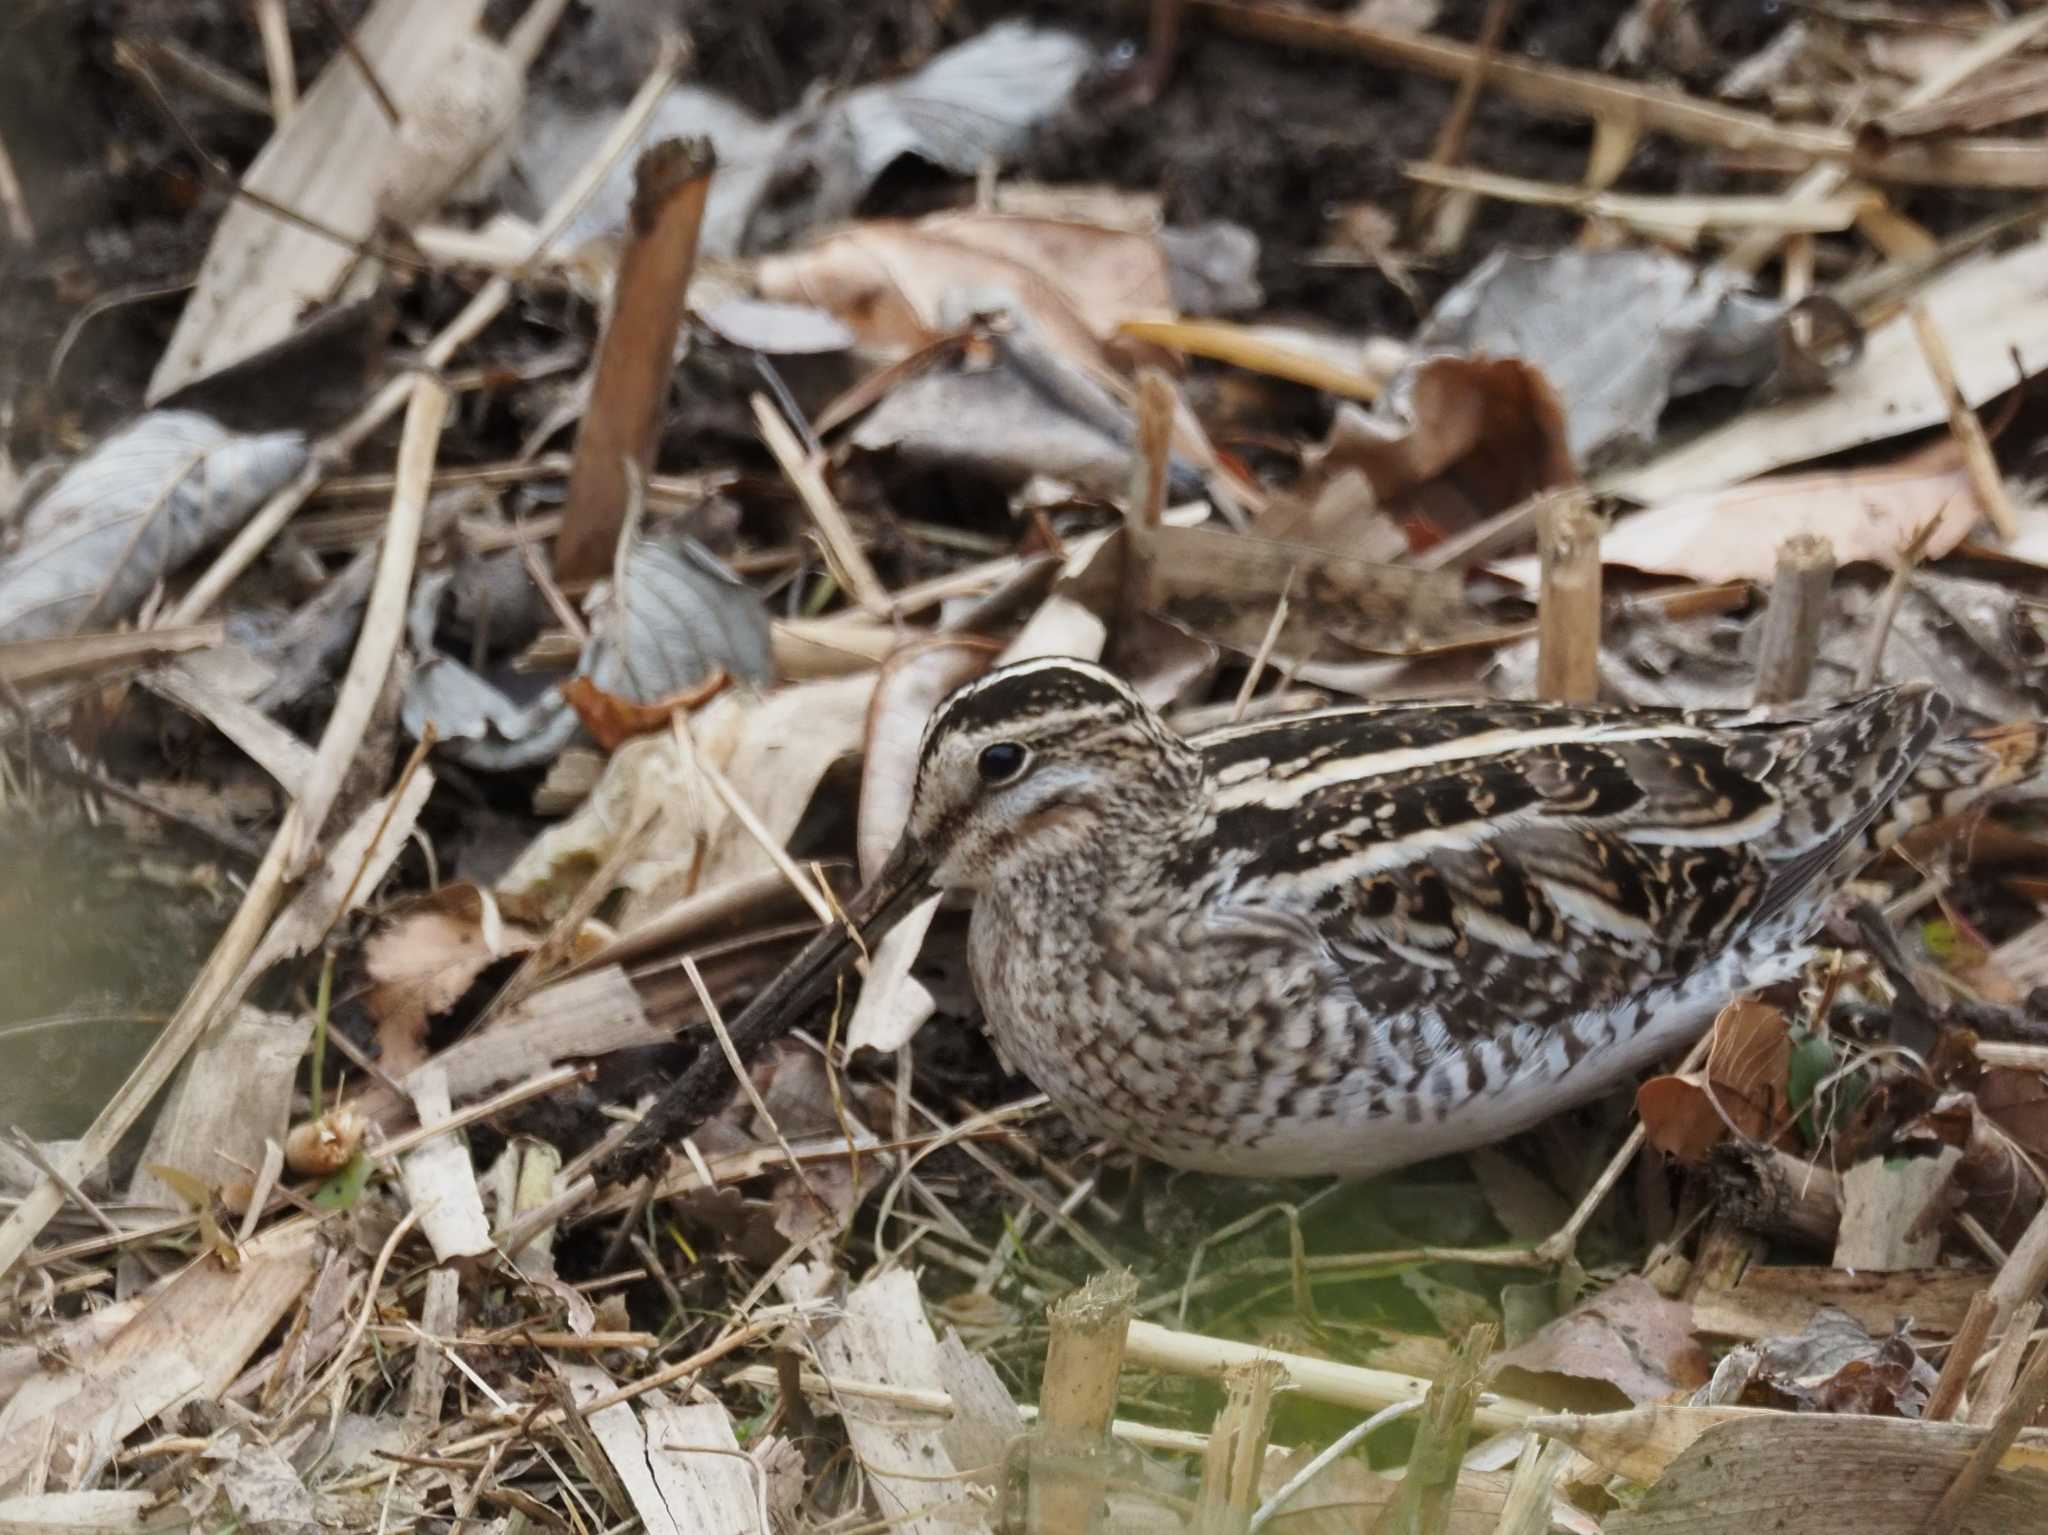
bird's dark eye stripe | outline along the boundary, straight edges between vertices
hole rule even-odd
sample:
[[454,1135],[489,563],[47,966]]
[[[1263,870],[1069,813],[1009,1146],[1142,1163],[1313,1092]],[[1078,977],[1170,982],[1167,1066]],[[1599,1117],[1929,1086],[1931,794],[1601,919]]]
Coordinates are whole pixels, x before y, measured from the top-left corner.
[[1014,742],[996,742],[984,748],[979,755],[977,764],[979,775],[986,784],[997,785],[1011,781],[1022,772],[1028,760],[1028,751],[1022,744]]

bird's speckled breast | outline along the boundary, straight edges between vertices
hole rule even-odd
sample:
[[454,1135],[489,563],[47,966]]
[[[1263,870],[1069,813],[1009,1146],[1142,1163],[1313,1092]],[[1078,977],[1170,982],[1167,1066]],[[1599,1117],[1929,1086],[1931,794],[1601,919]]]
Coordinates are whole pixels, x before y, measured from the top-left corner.
[[1704,971],[1573,1021],[1571,1050],[1557,1028],[1522,1027],[1505,1018],[1490,1037],[1454,1044],[1426,1017],[1366,1017],[1334,966],[1322,966],[1274,933],[1232,934],[1195,915],[1162,922],[1103,906],[1035,905],[1029,925],[998,889],[978,898],[970,926],[970,966],[993,1039],[1007,1066],[1031,1079],[1084,1131],[1116,1140],[1172,1166],[1240,1176],[1361,1176],[1497,1140],[1619,1083],[1694,1037],[1733,991],[1795,972],[1800,956],[1783,933],[1729,950]]

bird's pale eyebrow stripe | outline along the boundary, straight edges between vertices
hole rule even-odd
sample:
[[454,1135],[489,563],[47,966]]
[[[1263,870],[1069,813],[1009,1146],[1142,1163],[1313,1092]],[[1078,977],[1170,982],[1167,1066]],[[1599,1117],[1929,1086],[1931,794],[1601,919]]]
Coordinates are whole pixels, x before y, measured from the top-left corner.
[[[1021,738],[1040,741],[1062,728],[1100,720],[1104,712],[1100,705],[1085,704],[1066,709],[1037,712],[1016,719],[984,721],[961,733],[965,739],[977,742],[993,742]],[[927,725],[926,746],[939,726],[937,716]]]
[[1287,777],[1277,767],[1241,784],[1220,787],[1215,803],[1219,810],[1255,806],[1276,810],[1293,808],[1323,789],[1417,768],[1510,754],[1549,745],[1683,739],[1714,739],[1708,731],[1667,724],[1644,726],[1618,723],[1604,728],[1575,724],[1535,729],[1487,731],[1427,746],[1398,748],[1327,760]]

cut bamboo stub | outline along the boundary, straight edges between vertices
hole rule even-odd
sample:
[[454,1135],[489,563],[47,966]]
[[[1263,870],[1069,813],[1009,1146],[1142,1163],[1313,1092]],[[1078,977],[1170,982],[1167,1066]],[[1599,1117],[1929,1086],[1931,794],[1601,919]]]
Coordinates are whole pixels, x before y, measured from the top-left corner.
[[1797,701],[1806,694],[1818,654],[1836,563],[1832,542],[1822,536],[1804,533],[1793,535],[1780,543],[1767,611],[1764,616],[1754,701],[1761,704]]
[[669,139],[646,150],[636,163],[629,238],[616,281],[614,309],[602,338],[589,406],[580,422],[556,558],[557,577],[567,585],[584,585],[612,571],[631,493],[630,476],[651,471],[685,303],[716,158],[709,141]]
[[1133,1272],[1124,1270],[1099,1274],[1049,1308],[1050,1333],[1037,1434],[1045,1472],[1029,1476],[1026,1528],[1034,1535],[1057,1535],[1087,1529],[1104,1493],[1108,1466],[1090,1467],[1107,1441],[1116,1402],[1138,1283]]
[[1244,1529],[1259,1497],[1274,1395],[1286,1382],[1286,1371],[1273,1359],[1259,1359],[1226,1372],[1227,1402],[1214,1421],[1203,1463],[1200,1491],[1190,1535],[1231,1535]]
[[1537,693],[1544,700],[1586,704],[1598,699],[1598,664],[1601,633],[1602,575],[1600,561],[1601,522],[1583,496],[1569,493],[1556,497],[1538,513],[1541,582],[1539,599]]

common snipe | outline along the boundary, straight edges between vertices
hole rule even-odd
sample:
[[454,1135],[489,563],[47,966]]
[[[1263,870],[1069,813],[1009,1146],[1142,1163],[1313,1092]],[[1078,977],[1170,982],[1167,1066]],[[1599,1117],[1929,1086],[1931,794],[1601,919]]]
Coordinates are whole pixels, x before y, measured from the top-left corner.
[[[1040,660],[1004,667],[952,693],[925,728],[908,829],[877,879],[848,907],[848,922],[869,942],[934,888],[971,890],[970,967],[999,1051],[1082,1126],[1181,1167],[1254,1175],[1362,1174],[1485,1143],[1600,1093],[1693,1036],[1731,992],[1794,972],[1827,900],[1872,853],[1908,830],[2041,772],[2043,731],[2024,725],[1939,742],[1949,706],[1927,685],[1902,685],[1807,709],[1710,713],[1627,711],[1516,703],[1401,703],[1332,709],[1181,737],[1110,672],[1075,660]],[[855,946],[846,924],[815,939],[735,1020],[731,1035],[744,1050],[820,997]],[[717,1106],[731,1081],[722,1052],[708,1050],[606,1167],[613,1179],[646,1171],[661,1144]]]

